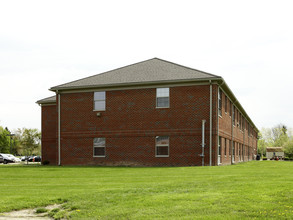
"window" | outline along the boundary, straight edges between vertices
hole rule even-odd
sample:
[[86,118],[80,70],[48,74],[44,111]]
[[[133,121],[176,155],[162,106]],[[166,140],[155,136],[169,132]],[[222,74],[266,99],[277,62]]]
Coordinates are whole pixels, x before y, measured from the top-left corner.
[[238,110],[236,108],[235,112],[236,118],[236,126],[240,125],[239,124],[238,117]]
[[238,155],[241,156],[241,144],[238,144]]
[[159,157],[168,157],[169,155],[169,137],[167,136],[157,136],[156,139],[156,156]]
[[232,115],[232,102],[230,101],[229,105],[230,103],[230,108],[229,113],[231,117]]
[[106,103],[106,96],[105,91],[101,92],[94,92],[94,110],[101,111],[105,111]]
[[226,95],[225,98],[225,113],[229,112],[228,111],[227,106],[228,99],[227,101],[228,97]]
[[218,107],[219,115],[222,116],[222,92],[219,88],[218,95]]
[[239,129],[242,130],[242,116],[240,112],[239,116],[240,114],[240,119],[239,117],[240,122],[239,125],[240,123]]
[[235,127],[235,107],[233,105],[232,112],[232,116],[233,124]]
[[94,138],[93,149],[94,147],[94,157],[105,157],[105,138]]
[[227,139],[225,137],[225,140],[224,145],[225,143],[224,152],[225,157],[227,154]]
[[222,161],[222,156],[221,158],[222,153],[221,155],[222,151],[222,142],[221,144],[222,139],[220,135],[218,138],[218,163],[219,165]]
[[157,108],[169,108],[169,88],[157,88],[156,93],[156,104]]

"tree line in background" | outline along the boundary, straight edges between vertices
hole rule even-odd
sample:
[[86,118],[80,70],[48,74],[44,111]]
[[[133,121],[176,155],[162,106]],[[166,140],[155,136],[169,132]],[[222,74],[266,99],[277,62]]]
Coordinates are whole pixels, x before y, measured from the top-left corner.
[[4,128],[0,126],[0,153],[9,153],[15,155],[28,155],[26,156],[35,155],[40,155],[41,153],[41,132],[37,129],[19,128],[15,130],[11,131],[6,127],[7,128]]
[[288,128],[286,125],[280,124],[272,128],[262,128],[259,134],[258,147],[258,153],[264,156],[266,155],[266,148],[269,147],[282,147],[284,151],[286,157],[293,159],[293,130]]

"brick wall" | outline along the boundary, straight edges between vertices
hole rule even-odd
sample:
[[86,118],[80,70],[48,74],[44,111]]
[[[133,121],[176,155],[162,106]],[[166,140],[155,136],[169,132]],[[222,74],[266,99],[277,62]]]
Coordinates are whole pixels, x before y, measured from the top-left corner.
[[[222,115],[218,117],[219,123],[219,136],[221,136],[221,164],[225,165],[226,164],[232,164],[232,152],[233,152],[232,148],[234,143],[234,164],[239,162],[252,160],[257,153],[257,135],[256,131],[252,131],[252,127],[250,128],[252,132],[249,136],[248,131],[248,122],[243,116],[242,112],[235,108],[234,107],[235,121],[235,126],[232,121],[233,115],[233,111],[231,107],[233,104],[227,95],[223,93],[222,96]],[[224,153],[226,148],[226,154]],[[227,100],[227,105],[226,102],[226,98]]]
[[[201,131],[203,118],[207,121],[205,130],[206,134],[205,160],[205,164],[208,165],[209,161],[208,149],[209,145],[209,101],[210,89],[209,85],[202,85],[198,86],[170,87],[170,108],[156,108],[156,88],[144,89],[136,89],[106,92],[106,111],[101,111],[101,116],[97,117],[97,112],[93,110],[93,92],[62,94],[60,99],[61,105],[61,164],[66,165],[72,164],[87,165],[127,165],[150,166],[178,166],[199,165],[203,164],[200,155],[202,150],[201,145]],[[156,136],[170,136],[169,157],[155,157],[155,140]],[[106,157],[93,157],[93,137],[106,137]],[[216,104],[216,86],[213,86],[213,99]],[[213,118],[216,118],[216,110],[213,110]],[[216,121],[215,119],[213,125],[215,131]],[[217,149],[213,144],[213,152]],[[216,135],[214,135],[212,140],[216,140]],[[216,163],[213,157],[213,166]]]
[[49,161],[51,165],[56,165],[57,163],[57,151],[58,153],[57,146],[57,130],[56,132],[57,124],[57,112],[56,105],[43,105],[42,108],[42,161]]
[[[202,153],[201,141],[202,137],[202,119],[206,120],[205,129],[205,151],[204,164],[209,166],[209,151],[210,129],[209,125],[210,103],[210,85],[199,85],[195,86],[186,86],[170,87],[170,108],[156,108],[156,88],[106,91],[106,111],[93,111],[93,92],[67,93],[61,94],[61,165],[122,165],[145,166],[179,166],[202,165],[202,158],[198,155]],[[212,165],[218,165],[218,133],[221,138],[221,165],[231,164],[232,145],[233,141],[235,145],[234,156],[234,162],[247,161],[253,159],[252,155],[256,154],[257,146],[256,132],[249,136],[247,125],[244,130],[238,126],[239,117],[235,117],[235,126],[232,126],[232,111],[230,114],[230,100],[225,101],[226,95],[222,94],[222,116],[218,117],[218,86],[213,84],[212,89],[213,108],[212,113]],[[42,106],[42,150],[43,160],[48,160],[52,164],[57,164],[57,107],[53,106]],[[155,136],[169,136],[169,157],[156,157],[155,148]],[[98,137],[106,138],[106,157],[93,157],[93,139]],[[97,117],[97,113],[102,114]]]

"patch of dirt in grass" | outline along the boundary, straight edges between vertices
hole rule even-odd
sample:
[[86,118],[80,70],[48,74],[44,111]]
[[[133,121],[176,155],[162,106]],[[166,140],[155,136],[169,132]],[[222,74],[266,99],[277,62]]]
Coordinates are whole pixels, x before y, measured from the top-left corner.
[[62,204],[53,204],[55,205],[50,205],[45,207],[46,210],[47,208],[47,212],[41,213],[36,213],[37,208],[33,209],[28,209],[15,211],[3,213],[0,213],[0,220],[8,219],[9,220],[17,219],[22,220],[29,220],[31,219],[36,220],[40,219],[41,220],[52,220],[52,218],[48,217],[48,213],[52,210],[61,208]]

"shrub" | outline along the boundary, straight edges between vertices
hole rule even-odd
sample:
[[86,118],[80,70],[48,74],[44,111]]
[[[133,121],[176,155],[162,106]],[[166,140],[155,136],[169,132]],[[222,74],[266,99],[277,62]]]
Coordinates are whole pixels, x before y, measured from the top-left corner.
[[41,163],[44,165],[49,165],[50,162],[47,160],[46,160]]
[[263,160],[267,160],[267,157],[263,157]]

